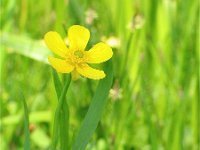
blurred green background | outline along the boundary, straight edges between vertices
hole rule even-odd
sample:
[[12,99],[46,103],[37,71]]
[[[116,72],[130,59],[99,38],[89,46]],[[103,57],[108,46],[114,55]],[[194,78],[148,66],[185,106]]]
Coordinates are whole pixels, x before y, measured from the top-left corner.
[[[199,142],[199,77],[198,73],[199,57],[199,0],[193,0],[97,0],[39,0],[0,0],[0,21],[1,25],[0,38],[0,65],[1,69],[0,102],[1,107],[0,112],[1,121],[0,128],[0,150],[18,150],[23,149],[24,136],[23,115],[23,104],[18,92],[23,91],[28,105],[30,121],[31,143],[32,150],[47,150],[51,142],[53,119],[57,102],[56,94],[52,80],[51,68],[47,63],[47,56],[52,54],[43,43],[43,35],[52,29],[58,32],[65,38],[67,29],[74,24],[85,25],[91,32],[91,37],[88,48],[101,40],[113,47],[114,82],[101,120],[95,133],[87,146],[87,150],[197,150]],[[73,140],[87,111],[98,82],[82,78],[71,83],[67,98],[70,111],[70,136]]]

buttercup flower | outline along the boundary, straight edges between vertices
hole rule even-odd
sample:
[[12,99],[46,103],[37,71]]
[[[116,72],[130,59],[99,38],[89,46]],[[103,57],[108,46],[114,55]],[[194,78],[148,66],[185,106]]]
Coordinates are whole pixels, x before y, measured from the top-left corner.
[[89,30],[82,26],[78,25],[74,25],[70,27],[68,31],[69,47],[67,47],[67,46],[61,37],[57,32],[51,31],[45,34],[44,40],[49,49],[53,51],[54,53],[60,57],[61,58],[57,58],[49,56],[48,60],[52,67],[60,73],[68,73],[72,72],[72,78],[76,80],[79,75],[79,74],[88,78],[93,79],[101,79],[105,77],[105,75],[104,71],[95,69],[89,66],[88,63],[95,64],[101,63],[106,61],[112,57],[113,53],[111,48],[106,44],[102,42],[99,43],[93,46],[90,50],[86,51],[85,50],[87,44],[90,37],[90,33]]

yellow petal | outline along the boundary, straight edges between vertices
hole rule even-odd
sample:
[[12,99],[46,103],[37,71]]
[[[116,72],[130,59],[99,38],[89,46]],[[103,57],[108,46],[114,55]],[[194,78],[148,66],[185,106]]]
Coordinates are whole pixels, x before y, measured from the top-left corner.
[[83,76],[88,77],[86,78],[94,79],[96,80],[101,79],[105,77],[105,75],[104,71],[99,70],[91,68],[90,66],[86,64],[81,64],[83,65],[78,65],[76,68],[77,72]]
[[44,37],[45,42],[48,48],[54,52],[56,54],[61,57],[65,57],[65,56],[69,50],[66,46],[66,45],[61,37],[57,32],[51,31],[47,33],[46,33]]
[[89,51],[85,51],[85,54],[87,58],[86,61],[88,63],[99,63],[104,62],[108,60],[112,57],[113,53],[111,48],[106,44],[102,42],[101,42],[97,44],[92,47]]
[[70,48],[72,50],[84,50],[88,42],[90,37],[90,33],[89,30],[82,26],[78,25],[74,25],[70,27],[68,31],[68,35]]
[[60,59],[52,57],[48,57],[48,60],[51,65],[57,72],[64,73],[68,73],[74,70],[74,66],[73,66],[65,61],[65,60]]

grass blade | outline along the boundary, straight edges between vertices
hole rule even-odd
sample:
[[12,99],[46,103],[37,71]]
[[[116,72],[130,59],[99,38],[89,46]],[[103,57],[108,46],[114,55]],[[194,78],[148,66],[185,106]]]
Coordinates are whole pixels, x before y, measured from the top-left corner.
[[53,77],[54,85],[58,99],[59,101],[59,98],[61,95],[62,90],[63,86],[56,71],[53,69],[52,70]]
[[22,100],[24,107],[24,129],[25,135],[24,146],[24,150],[30,150],[30,138],[29,125],[29,121],[28,110],[26,102],[23,94],[21,92],[20,96]]
[[60,120],[60,140],[61,150],[65,150],[69,149],[69,111],[68,106],[66,102],[67,101],[63,101],[63,103],[60,113],[60,117],[61,115]]
[[99,83],[97,89],[93,98],[91,102],[91,104],[85,118],[84,119],[79,132],[77,136],[73,145],[73,150],[84,150],[92,135],[97,127],[99,121],[100,121],[103,110],[105,106],[107,97],[112,84],[113,78],[112,64],[110,60],[106,65],[105,72],[107,76],[102,80]]
[[60,132],[60,141],[61,149],[67,149],[69,144],[68,143],[68,131],[69,117],[69,113],[67,104],[65,100],[65,96],[67,92],[71,80],[71,76],[69,74],[68,76],[63,89],[61,93],[62,85],[56,72],[54,70],[53,72],[54,82],[57,95],[59,98],[58,106],[56,110],[54,123],[52,147],[52,150],[56,149],[57,143],[59,136],[59,130]]
[[[59,100],[59,98],[61,94],[62,88],[63,88],[61,82],[57,73],[53,68],[52,70],[54,85],[56,92],[58,100]],[[58,143],[59,135],[59,118],[55,118],[54,123],[53,136],[52,145],[52,149],[56,149],[57,143]]]

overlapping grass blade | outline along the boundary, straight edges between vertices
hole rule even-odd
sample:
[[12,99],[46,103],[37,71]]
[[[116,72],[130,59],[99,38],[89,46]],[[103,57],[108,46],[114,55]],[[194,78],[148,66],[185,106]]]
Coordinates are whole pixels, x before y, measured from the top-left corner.
[[68,106],[65,100],[65,96],[67,92],[71,80],[71,76],[69,75],[68,75],[63,89],[62,90],[62,85],[57,73],[54,71],[53,70],[53,75],[56,92],[59,100],[58,102],[58,106],[56,110],[54,124],[53,138],[52,145],[52,149],[56,149],[57,144],[59,137],[59,132],[60,134],[60,141],[61,149],[68,149],[69,143],[68,133],[69,119],[69,113]]
[[63,87],[61,82],[57,73],[53,68],[52,71],[53,77],[54,85],[58,99],[59,101],[59,97],[61,96],[62,89]]
[[105,78],[99,82],[97,89],[94,96],[92,100],[88,111],[84,119],[79,132],[76,138],[72,148],[74,150],[84,150],[92,135],[97,127],[99,121],[100,121],[103,110],[105,106],[108,94],[112,84],[113,78],[112,63],[111,61],[107,62],[105,69],[106,77],[107,78]]
[[26,102],[23,94],[21,93],[20,92],[20,97],[22,100],[24,108],[24,130],[25,134],[24,145],[24,150],[30,150],[30,138],[29,125],[29,121],[28,110]]
[[[62,108],[61,108],[60,112],[60,116],[63,116],[61,117],[60,117],[59,121],[60,127],[59,126],[60,135],[61,149],[67,149],[69,145],[68,128],[69,130],[69,111],[68,106],[66,101],[66,97],[64,97],[63,102]],[[59,99],[60,95],[61,97],[61,92],[63,87],[58,75],[56,71],[54,70],[53,69],[53,73],[54,83],[55,87],[58,99]]]
[[69,111],[68,106],[66,102],[67,101],[63,101],[63,103],[62,107],[60,111],[60,117],[61,115],[60,120],[60,140],[61,150],[65,150],[69,149]]
[[[58,143],[59,133],[59,117],[55,118],[57,117],[54,118],[53,134],[52,145],[52,149],[56,149],[57,143]],[[59,98],[61,94],[62,89],[62,85],[60,81],[57,73],[53,70],[52,70],[54,85],[58,99],[59,99]]]

